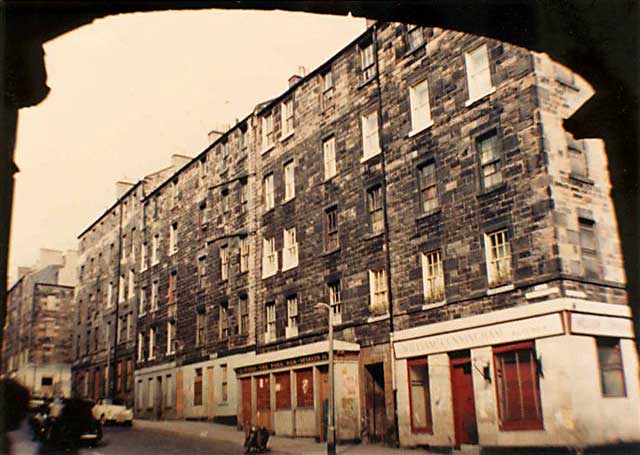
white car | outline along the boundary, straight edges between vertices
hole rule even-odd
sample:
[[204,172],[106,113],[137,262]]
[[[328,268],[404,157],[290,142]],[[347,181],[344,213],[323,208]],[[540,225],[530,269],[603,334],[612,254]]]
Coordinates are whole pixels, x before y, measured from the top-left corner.
[[104,398],[99,400],[92,410],[94,417],[102,422],[103,424],[108,423],[116,423],[131,426],[133,422],[133,409],[128,409],[124,403],[118,400],[113,400],[109,398]]

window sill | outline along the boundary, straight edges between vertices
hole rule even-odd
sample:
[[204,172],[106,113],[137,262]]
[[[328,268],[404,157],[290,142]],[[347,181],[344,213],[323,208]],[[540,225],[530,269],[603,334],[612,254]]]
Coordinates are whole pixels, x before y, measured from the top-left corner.
[[467,100],[465,103],[465,107],[469,107],[473,105],[477,102],[487,97],[487,96],[496,92],[496,90],[495,86],[492,86],[489,90],[480,95],[475,97],[475,98]]
[[419,134],[429,129],[433,126],[434,122],[433,120],[430,120],[427,124],[420,129],[418,130],[412,130],[408,133],[407,137],[410,138]]
[[363,164],[371,159],[380,155],[381,155],[381,151],[379,148],[375,153],[367,156],[363,156],[360,160],[360,163]]
[[142,273],[148,270],[148,267],[144,266],[146,267],[140,269],[140,273]]
[[151,266],[153,267],[154,266],[158,265],[160,262],[161,261],[155,261],[157,262],[152,262]]
[[487,188],[482,189],[478,194],[478,196],[485,196],[498,191],[503,190],[506,188],[507,184],[503,181],[503,182],[499,183]]
[[374,74],[374,75],[358,84],[357,87],[358,90],[361,89],[369,84],[376,78],[376,74]]
[[385,313],[387,314],[376,316],[371,316],[367,318],[366,322],[368,323],[372,323],[381,321],[388,320],[390,317],[389,313]]
[[436,207],[438,208],[433,209],[428,212],[422,213],[417,216],[416,217],[416,221],[421,221],[430,217],[438,214],[441,213],[442,209],[441,207]]
[[382,231],[378,233],[370,233],[364,236],[363,239],[366,240],[371,240],[380,237],[384,235],[384,231]]
[[336,253],[340,251],[340,246],[337,247],[330,250],[325,251],[321,253],[321,256],[328,256]]
[[503,293],[511,291],[515,289],[515,288],[513,284],[506,284],[508,285],[504,285],[487,289],[486,294],[487,295],[494,295]]
[[267,215],[268,214],[273,211],[274,211],[275,207],[276,206],[273,206],[269,208],[264,212],[263,211],[263,216]]
[[263,274],[261,278],[264,279],[262,280],[267,279],[276,275],[277,273],[277,271],[274,271],[274,272],[264,275]]
[[419,46],[412,49],[406,49],[408,50],[404,52],[403,57],[405,58],[417,53],[421,50],[426,48],[426,43],[423,43],[423,44]]
[[294,135],[294,131],[296,130],[292,130],[285,135],[281,136],[279,139],[280,142],[284,142]]
[[267,153],[275,147],[275,144],[272,144],[267,147],[262,149],[260,153],[263,154]]
[[446,299],[436,302],[427,303],[423,304],[421,308],[422,310],[426,310],[433,309],[445,306],[447,303]]
[[283,264],[282,271],[283,272],[294,269],[298,267],[298,263],[291,265],[284,266]]
[[570,179],[577,181],[581,183],[592,185],[596,184],[595,183],[592,179],[572,173],[570,173],[569,176]]
[[326,175],[324,178],[323,183],[326,183],[324,184],[331,182],[337,175],[337,171],[336,173],[332,175],[327,177]]
[[295,200],[295,195],[287,199],[283,200],[282,204],[280,205],[284,205],[283,206],[292,201]]

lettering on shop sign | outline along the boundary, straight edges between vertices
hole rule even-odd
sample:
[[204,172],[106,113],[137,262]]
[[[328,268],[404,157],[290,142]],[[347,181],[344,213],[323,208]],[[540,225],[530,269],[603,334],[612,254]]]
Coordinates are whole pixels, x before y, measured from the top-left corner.
[[588,334],[604,336],[609,336],[627,338],[633,338],[632,320],[623,318],[601,316],[571,313],[571,332],[578,334]]
[[310,363],[326,361],[329,356],[325,353],[317,354],[295,358],[272,362],[270,362],[238,368],[236,370],[236,375],[243,375],[257,372],[297,366]]
[[485,346],[562,334],[564,331],[560,313],[548,315],[472,329],[464,330],[457,332],[431,336],[413,340],[402,341],[395,343],[396,358],[405,358],[420,355],[451,351],[481,346]]

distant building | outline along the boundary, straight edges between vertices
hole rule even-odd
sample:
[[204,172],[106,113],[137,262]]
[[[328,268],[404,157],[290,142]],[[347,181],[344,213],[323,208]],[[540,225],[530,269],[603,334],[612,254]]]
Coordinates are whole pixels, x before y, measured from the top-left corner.
[[[314,309],[319,301],[330,305],[335,328],[337,439],[397,442],[404,446],[584,446],[640,439],[638,365],[603,143],[599,140],[572,140],[561,125],[593,92],[586,82],[543,55],[483,37],[395,23],[374,23],[359,37],[310,74],[291,78],[287,91],[262,104],[229,130],[211,135],[211,145],[152,187],[133,188],[80,237],[83,273],[78,293],[74,389],[94,398],[102,393],[104,367],[114,369],[138,417],[208,419],[240,426],[263,425],[280,435],[326,438],[327,383],[327,315]],[[110,334],[118,326],[117,354],[102,355],[104,331]],[[110,289],[108,300],[97,300],[97,287]]]
[[72,325],[70,316],[74,308],[74,287],[76,283],[77,267],[77,252],[41,249],[39,261],[31,268],[19,267],[19,280],[8,290],[7,315],[3,342],[2,371],[3,375],[14,378],[27,387],[33,396],[70,396],[71,376],[71,363]]

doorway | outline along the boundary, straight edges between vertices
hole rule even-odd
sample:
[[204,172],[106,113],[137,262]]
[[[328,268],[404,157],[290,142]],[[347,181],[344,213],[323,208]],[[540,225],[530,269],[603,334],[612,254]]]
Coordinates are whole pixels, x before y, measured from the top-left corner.
[[450,354],[451,379],[453,404],[454,424],[456,443],[456,448],[463,444],[478,444],[478,436],[472,375],[472,365],[469,351],[462,351],[462,352]]
[[365,365],[365,395],[366,417],[366,425],[369,442],[376,442],[383,441],[385,437],[387,429],[384,378],[384,365],[383,362]]
[[163,403],[163,389],[162,376],[157,376],[157,382],[155,390],[156,397],[155,398],[155,415],[157,419],[162,419]]
[[251,410],[252,406],[251,397],[251,377],[247,378],[243,378],[241,381],[242,409],[242,422],[243,430],[247,433],[249,432],[251,425]]

